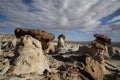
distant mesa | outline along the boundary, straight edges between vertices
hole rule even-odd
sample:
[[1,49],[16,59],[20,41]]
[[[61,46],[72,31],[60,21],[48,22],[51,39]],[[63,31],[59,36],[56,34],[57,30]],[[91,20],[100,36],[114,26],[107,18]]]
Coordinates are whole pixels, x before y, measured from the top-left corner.
[[16,38],[14,34],[0,34],[0,41],[7,42],[5,41],[9,41],[15,38]]

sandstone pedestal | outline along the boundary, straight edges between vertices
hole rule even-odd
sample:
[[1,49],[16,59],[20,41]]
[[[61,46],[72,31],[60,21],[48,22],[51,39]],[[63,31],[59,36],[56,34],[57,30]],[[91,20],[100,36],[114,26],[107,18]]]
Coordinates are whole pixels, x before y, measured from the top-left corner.
[[43,72],[46,68],[49,72],[50,71],[47,58],[46,57],[44,54],[43,50],[42,49],[41,42],[35,39],[28,35],[26,35],[20,38],[18,43],[17,44],[15,49],[15,53],[13,54],[15,54],[13,63],[12,67],[8,70],[8,73],[17,74],[15,75],[30,73],[34,73],[43,74]]

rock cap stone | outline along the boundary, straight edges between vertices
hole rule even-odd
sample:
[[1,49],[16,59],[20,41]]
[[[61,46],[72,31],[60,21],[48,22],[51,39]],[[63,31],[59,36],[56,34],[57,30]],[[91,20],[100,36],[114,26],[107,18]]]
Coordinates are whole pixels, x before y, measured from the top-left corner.
[[62,37],[65,41],[65,35],[61,34],[58,36],[58,40],[59,39]]
[[111,39],[105,35],[104,34],[100,34],[96,33],[95,35],[94,33],[94,37],[95,37],[100,40],[104,41],[108,44],[112,43],[111,42]]
[[16,28],[14,32],[16,37],[19,38],[22,36],[29,35],[38,40],[41,41],[43,50],[46,50],[48,48],[48,44],[47,46],[48,42],[49,42],[53,40],[54,40],[55,36],[55,35],[39,29],[32,29],[20,28]]

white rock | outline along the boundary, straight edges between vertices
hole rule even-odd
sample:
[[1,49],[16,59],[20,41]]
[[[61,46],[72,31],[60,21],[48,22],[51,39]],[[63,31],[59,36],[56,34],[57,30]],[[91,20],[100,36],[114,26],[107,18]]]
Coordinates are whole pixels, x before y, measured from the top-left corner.
[[0,75],[1,75],[5,74],[8,69],[10,68],[9,61],[9,60],[4,58],[4,60],[3,58],[1,63],[0,61]]
[[17,46],[16,44],[15,52],[15,56],[16,54],[14,64],[9,70],[8,73],[10,72],[10,73],[18,75],[20,74],[33,73],[34,73],[34,72],[39,74],[43,74],[43,72],[46,68],[49,72],[50,71],[47,58],[46,57],[44,54],[43,50],[42,49],[41,42],[35,39],[28,35],[25,36],[21,38],[20,37],[20,42],[18,42]]
[[118,47],[109,46],[108,48],[108,52],[111,57],[116,56],[120,56],[120,48]]
[[1,47],[3,50],[4,51],[9,51],[14,49],[16,45],[17,41],[17,39],[12,39],[11,41],[5,42],[5,43],[1,45]]

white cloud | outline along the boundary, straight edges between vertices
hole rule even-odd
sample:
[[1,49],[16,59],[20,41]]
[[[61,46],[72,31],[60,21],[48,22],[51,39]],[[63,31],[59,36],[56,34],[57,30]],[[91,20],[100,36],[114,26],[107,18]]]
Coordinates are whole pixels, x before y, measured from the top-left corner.
[[120,16],[117,16],[115,17],[111,20],[107,23],[109,23],[116,22],[114,21],[120,20]]
[[[112,13],[117,9],[120,7],[120,2],[117,0],[80,0],[32,0],[33,2],[29,5],[30,4],[25,4],[21,1],[23,0],[1,0],[0,3],[0,12],[8,17],[8,21],[3,23],[0,23],[0,26],[11,26],[16,27],[33,26],[42,26],[46,28],[47,29],[64,30],[68,30],[77,29],[85,31],[89,31],[95,29],[100,26],[100,21],[97,21],[100,19]],[[30,9],[31,11],[31,12],[29,11]]]
[[116,34],[120,34],[120,24],[115,24],[110,26],[111,30],[111,32],[115,33]]
[[[112,36],[113,35],[120,35],[120,24],[113,24],[109,26],[103,26],[96,28],[96,31],[100,33],[106,34]],[[118,37],[119,37],[120,36],[118,36]]]
[[116,22],[118,20],[120,20],[120,16],[116,16],[118,17],[114,17],[112,20],[108,21],[107,29],[108,27],[109,29],[110,30],[105,30],[105,32],[111,35],[115,34],[113,35],[118,34],[116,35],[120,34],[120,21]]

